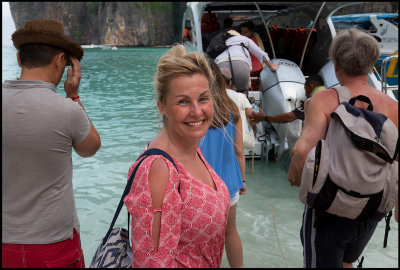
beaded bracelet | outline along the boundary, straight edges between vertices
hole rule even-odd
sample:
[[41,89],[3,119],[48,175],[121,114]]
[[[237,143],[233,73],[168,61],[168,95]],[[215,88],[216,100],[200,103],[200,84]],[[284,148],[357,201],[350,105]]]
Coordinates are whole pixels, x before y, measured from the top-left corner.
[[73,101],[80,98],[79,94],[78,96],[72,97],[68,97],[71,98]]

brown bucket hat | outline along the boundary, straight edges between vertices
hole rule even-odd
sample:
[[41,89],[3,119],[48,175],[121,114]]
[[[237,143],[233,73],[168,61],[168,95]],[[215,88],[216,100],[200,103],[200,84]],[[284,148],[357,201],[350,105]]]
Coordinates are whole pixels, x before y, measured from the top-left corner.
[[15,47],[19,50],[22,45],[34,43],[51,45],[58,47],[67,51],[75,57],[80,61],[82,58],[84,53],[82,47],[76,42],[69,38],[64,34],[64,30],[63,26],[59,21],[53,20],[31,20],[27,21],[24,27],[17,30],[12,34],[12,40]]

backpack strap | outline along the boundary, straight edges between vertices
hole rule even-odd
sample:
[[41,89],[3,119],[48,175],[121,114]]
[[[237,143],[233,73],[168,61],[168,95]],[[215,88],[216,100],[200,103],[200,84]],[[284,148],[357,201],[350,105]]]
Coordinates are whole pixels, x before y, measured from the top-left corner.
[[390,226],[390,221],[392,214],[392,209],[385,217],[385,221],[386,225],[385,228],[385,232],[384,239],[383,248],[386,248],[387,246],[387,244],[388,234],[391,229]]
[[397,156],[399,152],[399,139],[398,137],[395,150],[393,158],[393,160],[396,160]]
[[351,99],[352,95],[350,91],[347,87],[343,86],[334,86],[333,89],[336,90],[338,96],[339,104],[343,102],[347,102]]
[[[242,41],[240,44],[226,45],[226,49],[228,54],[229,64],[230,64],[232,80],[232,84],[234,84],[235,80],[234,71],[233,69],[231,57],[229,52],[229,48],[233,46],[241,46],[244,51],[244,47],[245,48],[248,50],[249,50],[247,46],[246,47]],[[236,91],[239,92],[243,92],[247,90],[245,90],[236,88]],[[234,86],[236,87],[236,85]],[[245,54],[245,51],[244,52]],[[246,95],[247,97],[247,94]]]
[[[232,79],[232,85],[235,84],[235,79],[233,67],[231,57],[229,51],[229,47],[231,46],[227,46],[227,50],[229,59],[230,66]],[[236,89],[236,84],[235,87]]]
[[[103,239],[103,245],[104,245],[108,238],[113,228],[121,210],[124,203],[123,201],[125,197],[129,194],[133,181],[133,180],[138,169],[141,164],[148,156],[155,155],[161,155],[171,161],[179,173],[179,171],[175,163],[170,155],[162,150],[157,148],[150,148],[144,152],[139,156],[137,160],[141,159],[142,158],[137,164],[134,169],[128,181],[117,208],[112,221],[110,225],[109,229]],[[128,211],[128,237],[129,235],[129,213]],[[180,194],[180,182],[178,185],[178,191]]]

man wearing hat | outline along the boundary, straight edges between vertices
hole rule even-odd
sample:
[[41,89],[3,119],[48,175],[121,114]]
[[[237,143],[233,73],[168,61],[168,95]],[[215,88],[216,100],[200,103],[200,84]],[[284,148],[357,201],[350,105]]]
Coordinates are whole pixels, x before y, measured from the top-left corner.
[[[78,90],[81,77],[80,63],[84,52],[79,44],[65,36],[62,23],[52,20],[33,20],[26,23],[24,27],[14,32],[12,36],[13,44],[18,50],[17,59],[21,69],[20,79],[16,80],[7,80],[2,85],[2,118],[3,122],[2,157],[2,267],[34,268],[59,267],[85,267],[83,254],[80,243],[79,224],[75,204],[72,182],[72,147],[81,157],[90,157],[96,153],[101,144],[99,135],[87,115],[79,97]],[[64,84],[66,97],[56,94],[56,87],[60,82],[67,65],[71,65],[67,71],[67,78]]]

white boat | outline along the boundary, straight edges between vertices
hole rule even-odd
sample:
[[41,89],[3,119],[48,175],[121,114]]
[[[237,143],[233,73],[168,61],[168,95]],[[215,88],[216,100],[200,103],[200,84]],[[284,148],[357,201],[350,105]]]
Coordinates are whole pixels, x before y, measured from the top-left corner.
[[[223,20],[227,17],[233,18],[233,28],[245,21],[250,20],[255,24],[255,31],[259,34],[272,61],[280,63],[280,68],[275,72],[271,72],[268,68],[264,68],[260,75],[260,91],[249,91],[249,97],[254,97],[258,106],[268,115],[274,115],[291,111],[305,99],[304,81],[307,75],[318,74],[323,78],[326,89],[339,84],[335,75],[332,62],[328,60],[328,50],[332,39],[336,34],[336,29],[331,17],[338,10],[348,5],[363,4],[359,2],[188,2],[182,21],[182,44],[190,51],[206,51],[203,45],[208,43],[207,24],[203,18],[214,17],[222,28]],[[256,144],[254,150],[246,150],[246,157],[263,157],[267,159],[279,159],[286,169],[289,164],[284,164],[288,159],[288,154],[300,134],[302,126],[302,120],[296,120],[290,123],[282,124],[264,122],[257,124]],[[392,89],[388,88],[383,89],[379,74],[370,73],[368,77],[369,83],[378,90],[384,91],[395,100]],[[296,25],[287,26],[289,15],[291,19],[297,14],[301,14],[300,18],[305,18]],[[186,35],[190,29],[190,38]]]
[[101,44],[96,46],[99,48],[104,49],[111,50],[112,46],[111,44]]
[[85,49],[92,48],[96,48],[99,46],[92,44],[88,45],[81,45],[81,47]]

